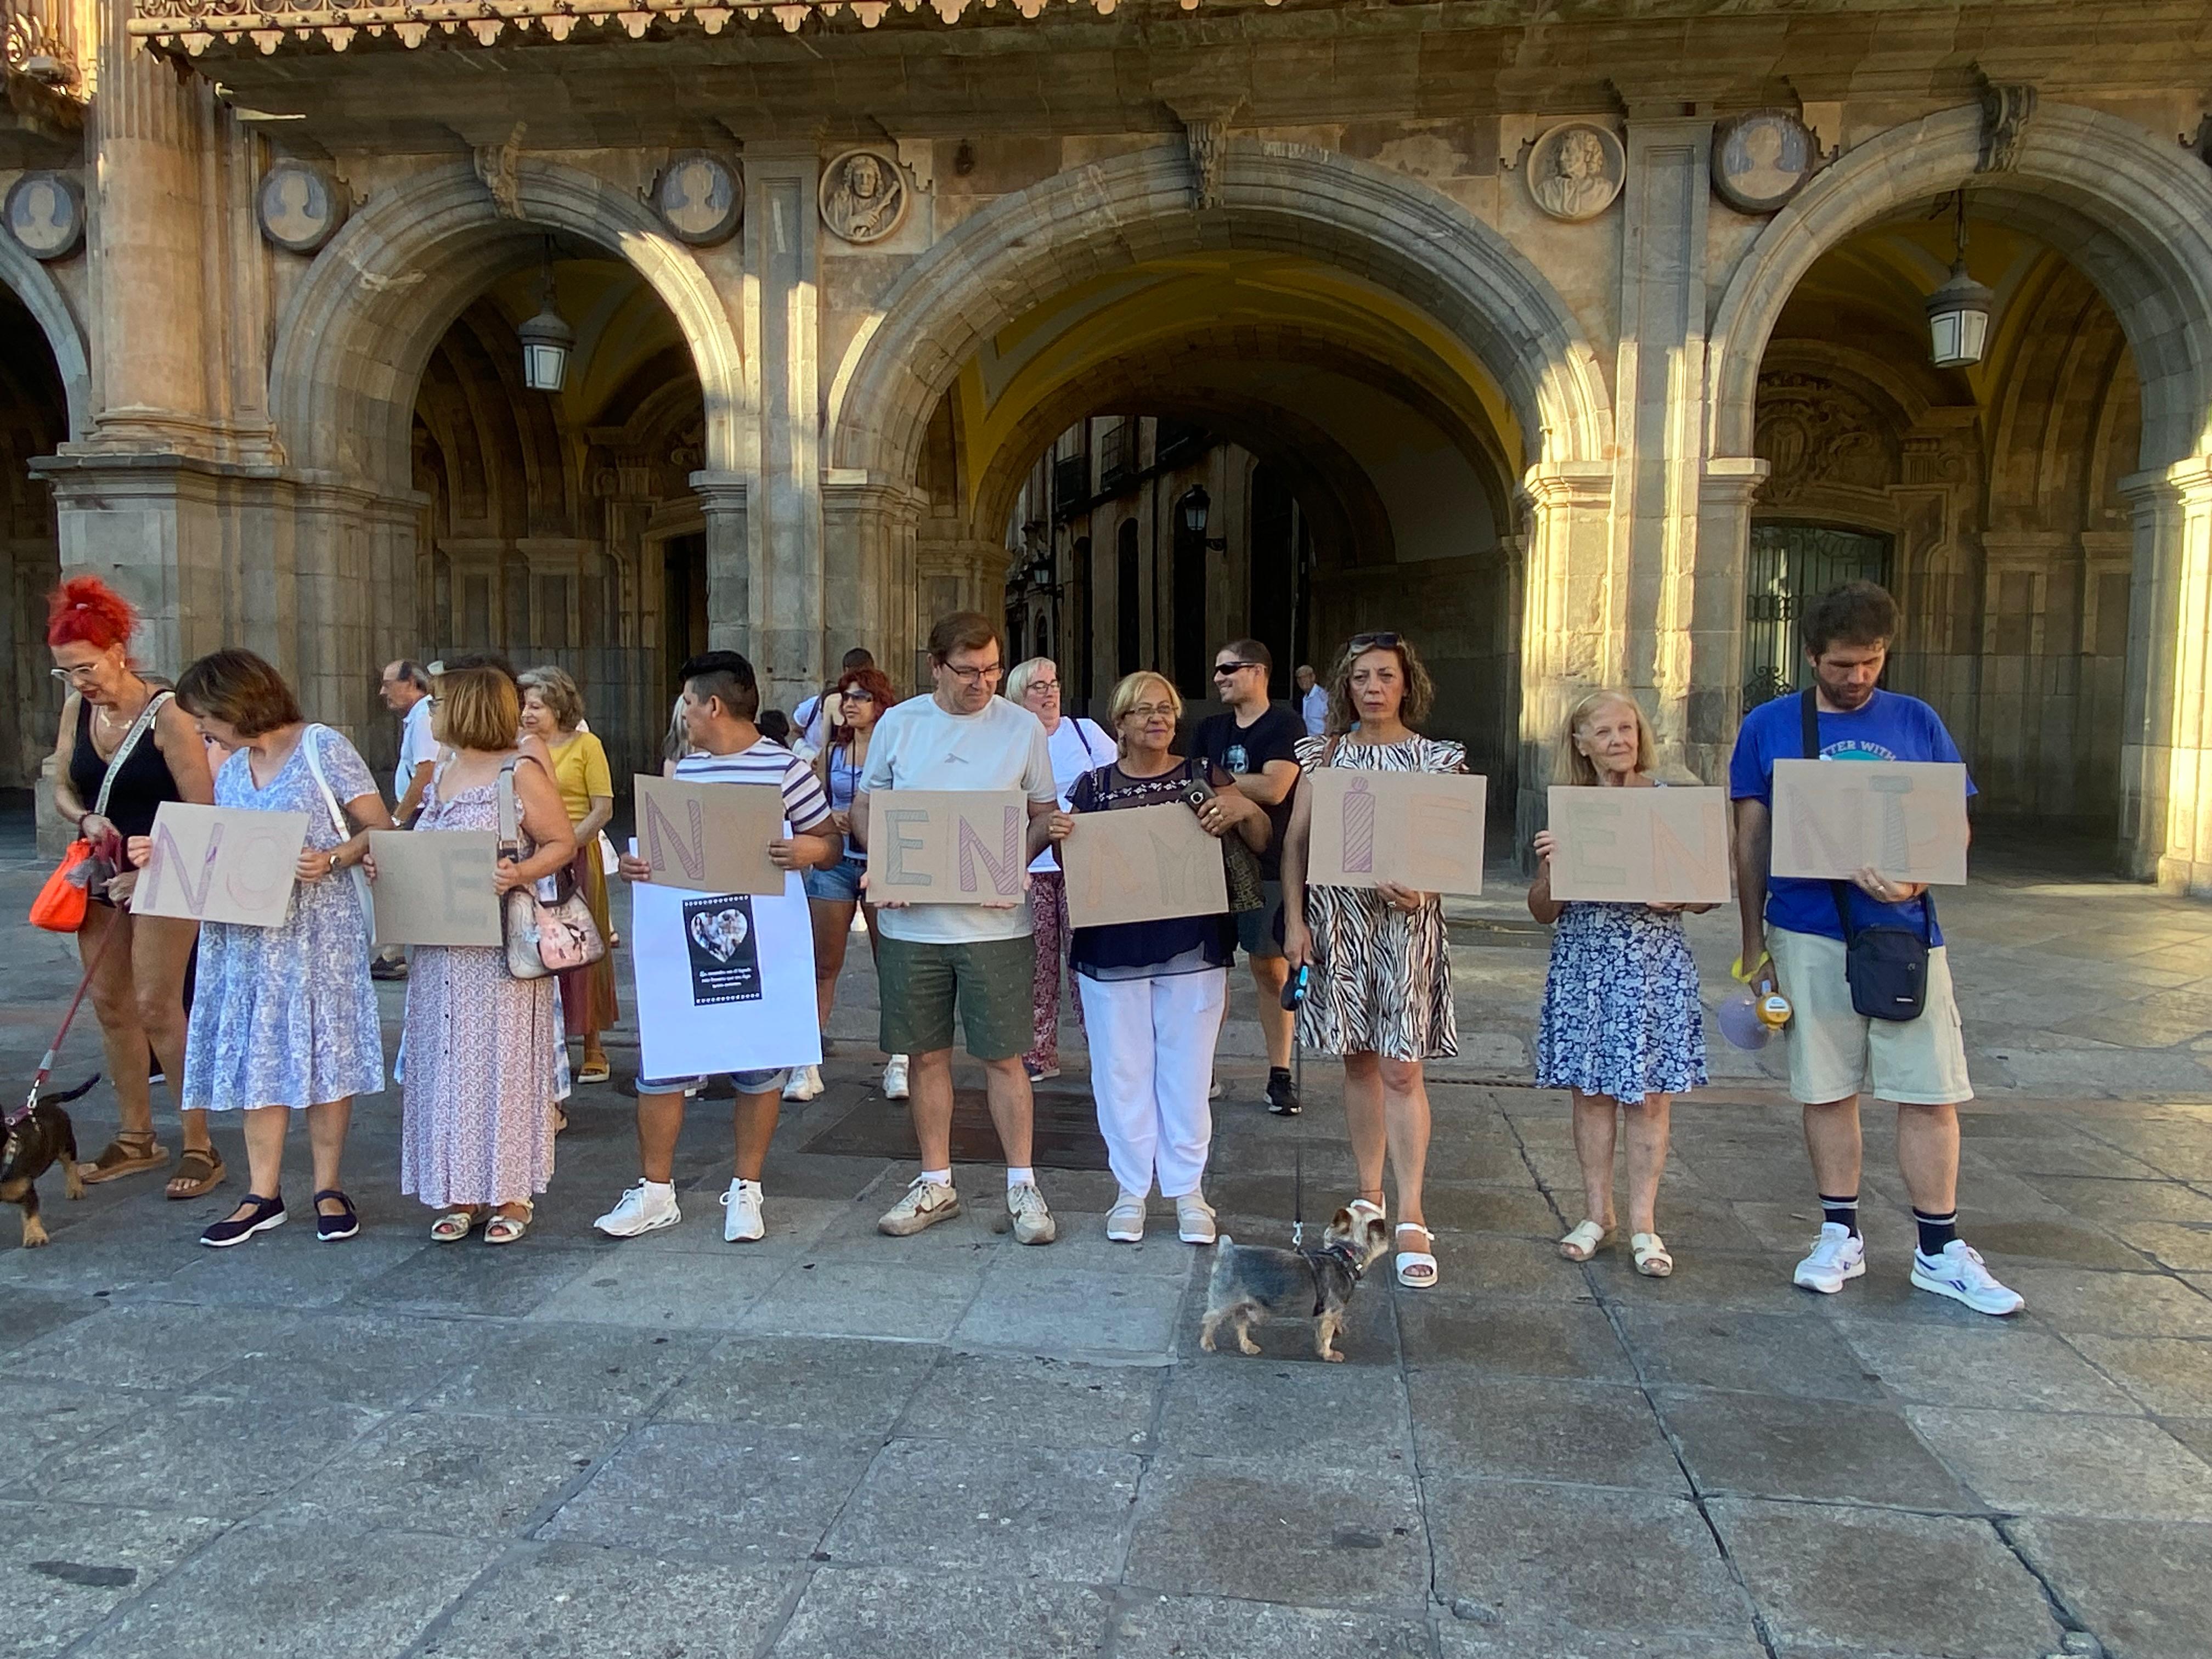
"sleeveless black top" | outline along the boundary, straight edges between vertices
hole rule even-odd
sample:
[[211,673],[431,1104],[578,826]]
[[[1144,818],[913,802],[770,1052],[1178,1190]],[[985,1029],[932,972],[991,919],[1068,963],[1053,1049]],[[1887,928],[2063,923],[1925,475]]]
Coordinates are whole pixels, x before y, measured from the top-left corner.
[[[156,811],[162,802],[181,800],[181,794],[149,726],[119,771],[109,796],[106,815],[125,837],[150,836]],[[92,704],[80,699],[76,738],[68,770],[72,788],[84,810],[94,810],[108,763],[97,754],[91,736]]]

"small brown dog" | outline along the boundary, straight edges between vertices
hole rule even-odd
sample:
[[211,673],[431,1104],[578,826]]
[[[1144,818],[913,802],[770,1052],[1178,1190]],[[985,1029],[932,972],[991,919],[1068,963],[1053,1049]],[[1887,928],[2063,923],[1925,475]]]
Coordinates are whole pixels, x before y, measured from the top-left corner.
[[21,1245],[27,1249],[46,1245],[51,1238],[40,1218],[40,1201],[34,1182],[56,1161],[63,1162],[65,1196],[71,1200],[82,1199],[85,1188],[78,1170],[77,1151],[70,1120],[58,1102],[78,1097],[91,1087],[97,1076],[80,1087],[52,1099],[43,1100],[5,1130],[4,1144],[0,1144],[0,1202],[15,1202],[22,1210]]
[[1356,1221],[1351,1208],[1340,1209],[1323,1232],[1323,1245],[1319,1250],[1236,1244],[1227,1233],[1218,1238],[1200,1336],[1201,1349],[1214,1352],[1216,1332],[1225,1320],[1232,1325],[1241,1352],[1250,1356],[1262,1352],[1250,1334],[1250,1328],[1272,1317],[1310,1317],[1315,1321],[1317,1352],[1323,1359],[1342,1361],[1346,1357],[1334,1347],[1348,1301],[1367,1267],[1388,1249],[1390,1236],[1386,1221],[1370,1212]]

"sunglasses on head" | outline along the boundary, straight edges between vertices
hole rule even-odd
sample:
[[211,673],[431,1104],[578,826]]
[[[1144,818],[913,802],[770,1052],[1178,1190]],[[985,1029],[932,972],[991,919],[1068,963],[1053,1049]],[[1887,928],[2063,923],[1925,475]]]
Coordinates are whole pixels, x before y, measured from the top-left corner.
[[1400,647],[1402,642],[1400,635],[1394,632],[1378,631],[1353,635],[1347,643],[1347,651],[1356,653],[1373,649],[1389,649]]

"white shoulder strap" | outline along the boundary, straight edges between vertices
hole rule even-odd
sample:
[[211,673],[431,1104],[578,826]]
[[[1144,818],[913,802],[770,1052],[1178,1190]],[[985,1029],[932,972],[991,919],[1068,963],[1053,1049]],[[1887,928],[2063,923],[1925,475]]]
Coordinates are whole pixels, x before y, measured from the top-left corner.
[[106,767],[93,811],[95,815],[105,817],[112,788],[122,769],[147,731],[150,729],[163,706],[172,699],[172,694],[164,689],[155,693],[128,731]]

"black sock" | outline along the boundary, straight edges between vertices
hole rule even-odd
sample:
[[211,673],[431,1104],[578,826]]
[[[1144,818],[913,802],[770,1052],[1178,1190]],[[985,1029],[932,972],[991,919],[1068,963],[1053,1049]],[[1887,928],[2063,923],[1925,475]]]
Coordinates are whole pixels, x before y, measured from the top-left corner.
[[1941,1216],[1931,1216],[1915,1208],[1912,1212],[1918,1235],[1918,1249],[1921,1254],[1932,1258],[1940,1255],[1948,1245],[1958,1237],[1956,1209]]
[[1289,1067],[1270,1066],[1268,1081],[1272,1085],[1279,1081],[1287,1084],[1291,1079],[1291,1073]]
[[1858,1196],[1855,1194],[1848,1196],[1820,1195],[1825,1222],[1844,1226],[1853,1237],[1858,1236]]

